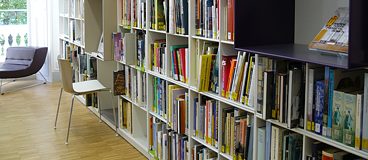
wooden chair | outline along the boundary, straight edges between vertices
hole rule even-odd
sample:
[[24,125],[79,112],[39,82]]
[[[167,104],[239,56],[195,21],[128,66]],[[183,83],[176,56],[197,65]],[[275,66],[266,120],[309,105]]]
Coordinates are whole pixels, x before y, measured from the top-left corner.
[[[65,144],[68,144],[69,132],[70,131],[71,119],[73,109],[74,99],[76,95],[83,95],[97,92],[108,91],[111,93],[111,90],[102,85],[98,80],[90,80],[81,82],[73,83],[72,77],[73,73],[71,65],[69,61],[69,60],[62,59],[58,59],[58,61],[62,83],[62,89],[61,87],[58,103],[57,111],[56,115],[54,128],[56,129],[56,127],[58,116],[60,104],[61,97],[63,91],[67,92],[73,95],[72,98],[70,111],[68,129]],[[115,107],[111,107],[113,108],[113,114],[114,118],[116,135],[118,135],[117,132],[117,123],[115,111]],[[102,106],[98,105],[100,122],[101,122],[101,107]]]

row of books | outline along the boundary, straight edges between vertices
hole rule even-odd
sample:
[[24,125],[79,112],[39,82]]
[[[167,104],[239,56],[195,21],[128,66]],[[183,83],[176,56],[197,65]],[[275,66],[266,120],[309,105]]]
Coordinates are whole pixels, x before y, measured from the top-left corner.
[[166,45],[166,41],[165,39],[161,39],[159,40],[155,40],[153,44],[150,45],[150,70],[161,74],[166,75],[167,66],[167,62]]
[[125,129],[130,133],[132,133],[133,130],[132,125],[132,104],[129,102],[123,99],[122,99],[119,104],[119,111],[118,115],[119,121],[119,127],[123,129]]
[[257,100],[257,106],[264,106],[262,107],[257,107],[257,111],[261,111],[264,115],[264,119],[273,119],[285,124],[290,128],[298,127],[303,128],[304,126],[305,82],[305,66],[297,63],[293,63],[281,60],[270,60],[264,57],[259,57],[259,62],[258,75],[263,77],[258,79],[258,84],[257,88],[261,90],[261,94],[257,93],[260,97]]
[[180,134],[184,134],[188,135],[188,133],[189,125],[187,116],[189,115],[188,112],[189,109],[188,104],[188,90],[177,85],[170,85],[172,84],[168,85],[168,105],[167,103],[168,111],[168,117],[167,115],[168,124],[173,130]]
[[257,143],[258,143],[258,155],[257,153],[258,159],[279,160],[302,160],[303,142],[303,136],[299,134],[291,132],[289,130],[275,126],[273,126],[270,122],[266,122],[266,126],[258,128],[259,139]]
[[209,149],[204,146],[205,145],[199,144],[197,144],[193,146],[192,151],[193,155],[192,153],[192,159],[195,160],[216,160],[218,159],[217,155],[218,154]]
[[121,25],[125,26],[129,26],[130,28],[131,24],[132,20],[131,21],[132,17],[132,11],[131,13],[132,4],[132,0],[122,0],[121,3],[122,14],[121,21]]
[[218,75],[218,68],[219,60],[218,56],[220,55],[218,52],[218,44],[205,41],[197,40],[196,43],[196,53],[198,62],[196,63],[200,66],[196,67],[200,69],[197,70],[198,80],[198,90],[201,91],[211,91],[217,93],[218,93],[218,84],[219,80]]
[[[79,18],[83,18],[84,16],[84,1],[82,0],[71,0],[70,5],[70,17]],[[65,10],[67,10],[66,5],[64,9]]]
[[243,52],[238,52],[238,56],[222,56],[222,77],[221,84],[222,82],[221,92],[221,96],[225,97],[234,101],[236,101],[246,105],[253,106],[253,102],[255,82],[254,78],[256,73],[254,72],[255,66],[255,57],[249,53]]
[[194,112],[193,133],[196,137],[202,139],[204,142],[217,148],[218,146],[218,121],[219,123],[218,114],[218,102],[212,99],[210,99],[204,96],[202,96],[200,101],[197,97],[194,100]]
[[238,160],[247,159],[252,159],[253,145],[253,116],[248,114],[244,111],[237,109],[232,108],[234,107],[227,107],[222,109],[222,134],[223,136],[222,141],[221,152],[229,155],[235,159],[240,159]]
[[219,33],[218,35],[219,25],[219,0],[195,0],[195,23],[196,35],[208,38],[219,39]]
[[114,58],[116,61],[120,61],[128,65],[133,65],[139,67],[143,69],[145,68],[145,33],[140,31],[136,32],[138,33],[125,33],[124,36],[121,32],[113,33],[114,53]]
[[174,130],[173,130],[166,124],[162,122],[154,117],[150,117],[149,121],[150,125],[149,134],[150,132],[149,138],[149,142],[150,152],[156,159],[171,160],[184,160],[189,159],[189,150],[190,146],[189,145],[188,136],[183,134],[178,133]]
[[187,34],[189,33],[188,26],[188,1],[184,0],[169,0],[169,8],[167,8],[165,4],[164,8],[166,12],[164,13],[169,16],[165,16],[167,21],[168,27],[168,33],[175,34],[189,35]]
[[311,153],[306,155],[306,160],[313,160],[317,159],[326,160],[362,160],[362,158],[359,158],[359,157],[346,152],[332,147],[317,141],[315,141],[311,143]]
[[164,118],[167,119],[168,115],[167,102],[166,98],[167,96],[166,81],[162,79],[157,77],[153,77],[152,81],[153,87],[152,93],[153,99],[151,110],[151,111]]
[[170,66],[171,72],[170,76],[175,80],[180,81],[186,83],[188,83],[189,61],[189,55],[188,46],[186,45],[172,45],[174,46],[170,46],[171,59],[170,61],[171,65]]
[[151,29],[165,31],[166,29],[166,19],[167,1],[165,0],[152,0],[151,3],[150,10],[151,8],[151,14],[150,21],[151,19],[150,27]]
[[146,26],[146,9],[147,5],[146,0],[133,0],[133,12],[132,19],[134,28],[135,27],[141,28],[145,28]]
[[230,41],[234,41],[234,36],[235,18],[234,20],[235,12],[234,14],[235,6],[235,0],[226,0],[227,3],[225,3],[224,11],[225,17],[224,15],[226,25],[224,25],[225,29],[223,30],[227,33],[225,37],[226,37],[226,39]]
[[366,100],[366,97],[368,93],[368,74],[363,74],[361,70],[353,71],[347,71],[325,67],[319,67],[313,68],[311,67],[308,71],[308,95],[309,99],[307,101],[307,130],[314,132],[333,139],[337,141],[360,150],[368,151],[368,145],[367,141],[368,137],[368,133],[367,129],[368,119],[366,115],[368,115],[368,108]]
[[126,65],[124,66],[125,78],[125,95],[133,101],[139,104],[145,104],[147,95],[146,96],[146,92],[147,86],[145,81],[146,79],[146,74],[133,68]]

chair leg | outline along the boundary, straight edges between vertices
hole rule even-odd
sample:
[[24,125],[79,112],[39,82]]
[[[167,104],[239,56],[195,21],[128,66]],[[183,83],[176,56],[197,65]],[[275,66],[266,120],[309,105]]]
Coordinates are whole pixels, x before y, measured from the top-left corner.
[[72,116],[73,106],[75,96],[73,93],[72,99],[70,111],[69,121],[67,135],[66,139],[65,144],[68,144],[69,133],[70,131],[71,120]]
[[97,98],[98,104],[99,120],[99,122],[102,123],[102,118],[101,120],[102,115],[100,101],[101,100]]
[[62,96],[63,88],[61,88],[60,91],[59,97],[57,110],[56,115],[54,127],[55,130],[56,128],[58,118],[59,110],[61,98]]
[[0,83],[0,94],[3,95],[5,94],[2,92],[2,87],[3,83],[2,82],[3,80],[1,78]]
[[[113,114],[115,126],[116,136],[118,136],[118,127],[116,115],[115,107],[113,106],[112,105],[113,110]],[[111,97],[111,102],[113,102],[113,95],[111,90],[110,89]]]
[[40,72],[39,72],[41,76],[42,76],[44,80],[43,84],[46,84],[47,81],[43,74]]

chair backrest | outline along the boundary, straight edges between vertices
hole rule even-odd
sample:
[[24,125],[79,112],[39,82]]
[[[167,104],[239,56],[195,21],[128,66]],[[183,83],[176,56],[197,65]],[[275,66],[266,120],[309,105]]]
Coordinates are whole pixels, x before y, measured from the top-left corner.
[[26,66],[30,66],[34,59],[35,51],[36,53],[36,48],[30,47],[9,47],[7,50],[6,54],[6,58],[4,63],[7,64],[17,65]]
[[74,94],[75,92],[73,88],[73,82],[72,77],[73,73],[71,65],[69,61],[69,60],[59,58],[58,61],[60,72],[61,78],[63,89],[66,92]]
[[45,60],[47,56],[47,52],[48,48],[46,47],[36,48],[38,47],[9,47],[7,50],[5,62],[1,65],[6,66],[7,66],[7,68],[2,70],[0,77],[1,78],[19,78],[29,76],[34,74],[38,72],[42,67],[45,62]]

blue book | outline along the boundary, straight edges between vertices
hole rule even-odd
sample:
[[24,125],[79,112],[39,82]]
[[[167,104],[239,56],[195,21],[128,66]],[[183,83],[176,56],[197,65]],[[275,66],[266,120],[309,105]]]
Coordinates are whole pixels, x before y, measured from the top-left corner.
[[322,81],[316,81],[316,87],[315,104],[315,111],[314,115],[315,127],[315,133],[320,134],[322,134],[323,120],[323,112],[325,96],[324,91],[325,88],[324,81],[320,80]]
[[266,125],[266,141],[265,156],[265,160],[271,160],[271,140],[272,134],[271,136],[272,131],[271,129],[272,125],[270,121],[269,123],[267,120]]
[[326,132],[327,137],[331,137],[332,123],[333,104],[333,100],[334,84],[334,77],[335,77],[334,73],[334,69],[331,69],[330,67],[329,72],[329,83],[328,88],[329,86],[328,91],[328,112],[327,133]]

